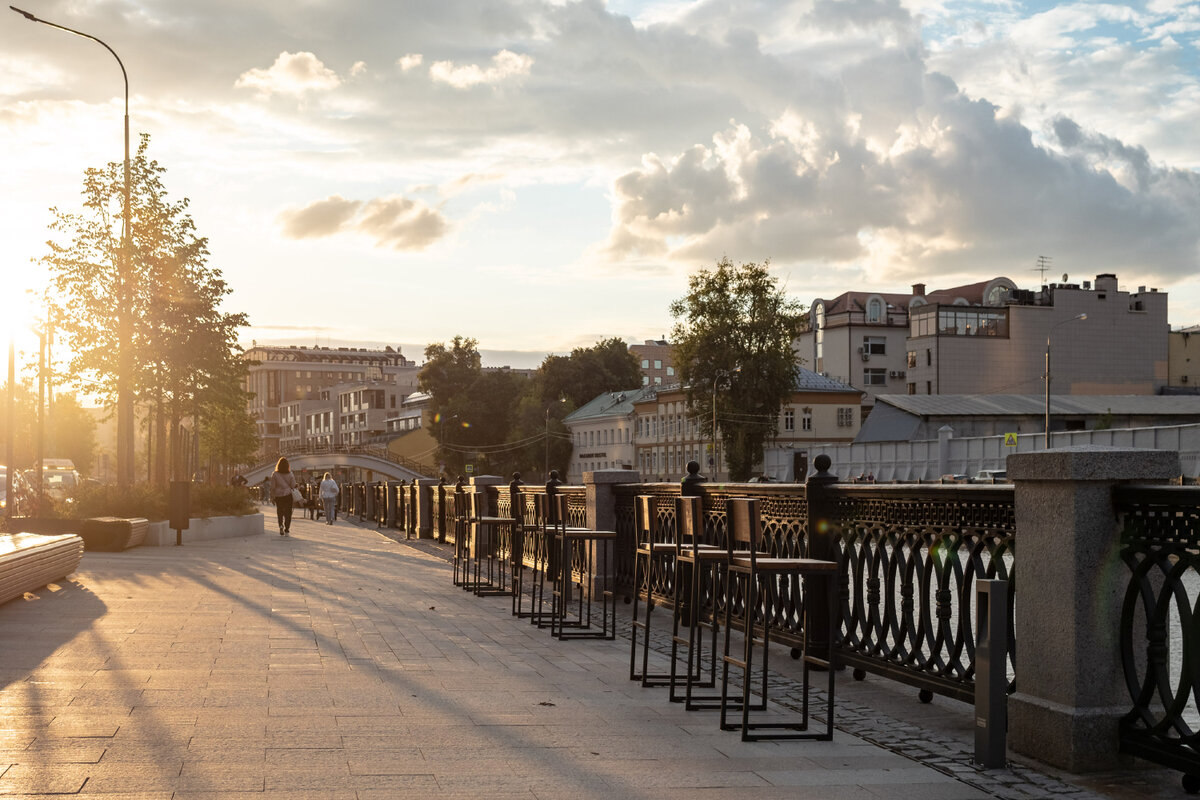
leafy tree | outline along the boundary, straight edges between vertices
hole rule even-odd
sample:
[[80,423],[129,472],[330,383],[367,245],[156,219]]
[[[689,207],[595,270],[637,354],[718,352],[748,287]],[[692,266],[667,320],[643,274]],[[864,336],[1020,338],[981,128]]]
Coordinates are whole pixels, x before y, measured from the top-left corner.
[[609,338],[598,342],[591,347],[574,349],[569,356],[547,356],[540,368],[542,379],[542,400],[549,406],[559,400],[568,401],[574,409],[580,407],[603,392],[635,388],[641,385],[641,374],[637,360],[624,341],[618,338]]
[[[52,276],[46,299],[73,352],[70,372],[111,405],[118,399],[121,377],[137,392],[140,403],[151,408],[154,419],[154,478],[164,484],[172,461],[178,475],[183,454],[179,444],[181,419],[198,411],[199,394],[214,387],[214,382],[236,378],[228,364],[236,348],[236,330],[247,323],[244,315],[220,312],[221,299],[230,292],[219,271],[207,265],[207,240],[199,236],[187,211],[189,200],[170,201],[162,179],[166,169],[148,157],[149,136],[143,135],[130,171],[132,234],[127,269],[121,269],[119,236],[115,230],[124,188],[123,166],[115,163],[85,172],[82,212],[67,213],[54,208],[51,229],[69,241],[48,241],[49,253],[41,260]],[[137,277],[131,283],[124,280],[129,273]],[[127,337],[133,347],[122,348]]]
[[799,329],[802,306],[785,296],[768,270],[769,262],[735,265],[724,257],[711,271],[703,269],[689,277],[688,294],[669,305],[676,322],[672,334],[679,371],[691,410],[697,415],[707,436],[712,437],[715,412],[731,479],[736,481],[748,479],[761,459],[764,444],[774,431],[780,408],[793,391],[798,360],[791,345]]
[[73,396],[59,394],[55,399],[53,407],[48,416],[49,424],[48,428],[46,456],[50,458],[70,458],[78,471],[84,474],[90,474],[96,457],[96,426],[95,421]]
[[201,457],[208,461],[210,479],[220,476],[222,483],[233,474],[238,465],[250,463],[256,455],[259,445],[259,438],[256,421],[248,412],[245,393],[240,390],[222,395],[213,393],[202,403],[197,419],[202,452]]

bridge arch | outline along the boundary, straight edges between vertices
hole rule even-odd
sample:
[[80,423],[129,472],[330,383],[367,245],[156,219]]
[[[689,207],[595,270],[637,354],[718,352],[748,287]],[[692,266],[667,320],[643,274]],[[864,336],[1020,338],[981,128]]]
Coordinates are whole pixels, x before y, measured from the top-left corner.
[[[427,478],[428,476],[384,458],[364,453],[342,452],[328,452],[326,453],[302,453],[288,454],[287,458],[293,470],[323,471],[333,467],[353,467],[372,471],[387,479],[409,481],[415,478]],[[274,471],[275,461],[257,466],[242,474],[250,484],[260,483]]]

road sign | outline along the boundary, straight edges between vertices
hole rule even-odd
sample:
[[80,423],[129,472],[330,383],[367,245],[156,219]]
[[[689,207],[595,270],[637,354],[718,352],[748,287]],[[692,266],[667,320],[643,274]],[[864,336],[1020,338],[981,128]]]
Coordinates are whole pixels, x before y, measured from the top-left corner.
[[1014,432],[1004,433],[1004,443],[1006,447],[1017,447],[1017,433]]
[[465,471],[467,475],[473,474],[474,470],[474,465],[469,463],[465,465]]

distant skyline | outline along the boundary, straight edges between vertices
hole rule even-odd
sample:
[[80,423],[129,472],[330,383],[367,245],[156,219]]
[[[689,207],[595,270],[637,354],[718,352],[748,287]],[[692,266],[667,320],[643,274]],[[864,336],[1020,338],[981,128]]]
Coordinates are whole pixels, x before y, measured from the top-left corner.
[[[931,289],[1003,276],[1035,289],[1037,256],[1052,257],[1048,279],[1084,280],[1115,271],[1123,287],[1153,286],[1169,292],[1173,327],[1200,324],[1200,2],[1073,3],[923,0],[490,0],[220,0],[190,5],[164,0],[17,0],[29,12],[105,39],[129,70],[132,139],[147,131],[172,198],[190,197],[192,217],[233,290],[226,307],[251,317],[241,341],[390,343],[418,362],[427,343],[472,336],[494,365],[535,366],[544,356],[615,336],[635,344],[670,332],[669,301],[684,295],[688,273],[727,256],[736,262],[769,260],[786,290],[803,303],[865,286],[898,293],[920,281]],[[121,75],[102,47],[5,12],[0,15],[0,168],[7,179],[0,212],[0,265],[9,299],[42,283],[29,261],[45,254],[51,207],[76,208],[84,170],[121,157]]]

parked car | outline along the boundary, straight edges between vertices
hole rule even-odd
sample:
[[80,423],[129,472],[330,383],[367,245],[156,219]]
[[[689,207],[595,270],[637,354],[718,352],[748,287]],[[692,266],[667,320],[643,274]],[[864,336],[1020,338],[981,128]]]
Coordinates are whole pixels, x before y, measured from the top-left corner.
[[[42,483],[42,489],[47,496],[58,502],[68,501],[81,484],[81,476],[75,469],[73,463],[68,459],[45,459],[42,463],[41,479]],[[36,491],[38,478],[37,469],[27,471],[25,476],[28,484]]]
[[[13,505],[11,512],[13,516],[23,516],[27,513],[30,494],[27,484],[19,471],[13,471],[13,496],[12,501]],[[7,495],[7,468],[0,464],[0,514],[8,515],[9,511],[9,499]]]
[[1006,470],[989,469],[985,469],[977,472],[972,481],[978,483],[1008,483]]

